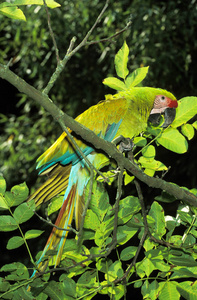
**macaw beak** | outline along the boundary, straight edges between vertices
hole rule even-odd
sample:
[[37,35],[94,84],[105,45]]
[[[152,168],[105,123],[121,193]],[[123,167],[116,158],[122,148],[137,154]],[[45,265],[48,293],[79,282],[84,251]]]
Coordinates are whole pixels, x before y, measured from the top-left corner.
[[160,126],[163,127],[164,127],[164,128],[169,126],[174,120],[176,116],[176,108],[166,108],[165,112],[164,113],[164,123]]
[[[165,109],[164,114],[164,123],[160,126],[164,128],[169,126],[174,120],[176,115],[176,109],[175,107],[169,108],[169,107]],[[154,113],[150,115],[148,121],[154,124],[155,125],[159,125],[160,121],[161,114],[159,113]]]

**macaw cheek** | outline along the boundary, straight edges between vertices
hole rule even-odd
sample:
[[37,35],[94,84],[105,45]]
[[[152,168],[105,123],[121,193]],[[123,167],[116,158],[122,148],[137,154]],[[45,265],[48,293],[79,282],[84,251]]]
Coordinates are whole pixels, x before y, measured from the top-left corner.
[[[160,126],[164,128],[169,126],[174,120],[176,115],[176,109],[174,108],[166,108],[164,112],[164,123]],[[149,117],[148,121],[152,123],[152,124],[156,126],[159,125],[160,121],[161,115],[160,113],[154,113],[156,114],[151,114]]]
[[165,120],[161,127],[165,127],[164,128],[169,126],[174,120],[176,116],[176,108],[166,108],[164,114],[164,120]]

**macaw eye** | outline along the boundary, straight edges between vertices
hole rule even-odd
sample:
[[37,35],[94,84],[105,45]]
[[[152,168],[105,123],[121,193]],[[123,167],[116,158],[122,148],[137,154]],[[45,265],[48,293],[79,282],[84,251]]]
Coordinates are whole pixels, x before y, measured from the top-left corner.
[[165,96],[161,96],[161,100],[165,100]]

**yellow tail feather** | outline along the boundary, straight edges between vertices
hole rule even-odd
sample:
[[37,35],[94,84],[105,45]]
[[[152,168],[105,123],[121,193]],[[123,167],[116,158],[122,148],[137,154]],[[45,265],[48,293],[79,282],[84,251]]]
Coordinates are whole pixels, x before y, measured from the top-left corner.
[[35,200],[36,206],[38,206],[44,202],[48,201],[54,197],[67,188],[68,184],[68,181],[71,168],[71,165],[64,166],[60,165],[56,165],[50,172],[48,175],[49,177],[45,183],[41,185],[41,187],[36,190],[28,199],[28,201],[32,200],[33,199]]

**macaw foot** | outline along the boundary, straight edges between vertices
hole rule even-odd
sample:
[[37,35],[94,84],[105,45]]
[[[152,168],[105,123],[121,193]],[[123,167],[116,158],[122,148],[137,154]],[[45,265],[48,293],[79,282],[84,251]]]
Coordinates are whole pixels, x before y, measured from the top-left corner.
[[115,145],[119,144],[119,150],[121,153],[128,152],[132,150],[134,146],[133,140],[129,138],[126,138],[121,135],[112,141]]

